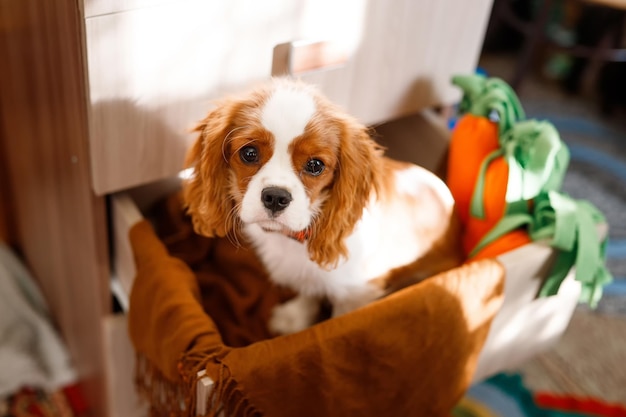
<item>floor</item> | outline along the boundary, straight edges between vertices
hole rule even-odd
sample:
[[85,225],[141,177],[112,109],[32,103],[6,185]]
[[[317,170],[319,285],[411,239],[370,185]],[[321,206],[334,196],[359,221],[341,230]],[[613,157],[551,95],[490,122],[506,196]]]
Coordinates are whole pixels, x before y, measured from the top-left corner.
[[543,391],[598,398],[615,403],[626,404],[626,320],[622,317],[600,314],[578,307],[565,334],[555,347],[526,363],[520,370],[528,387],[535,391]]
[[[596,397],[611,402],[626,404],[626,257],[620,247],[626,242],[626,179],[620,177],[622,169],[626,171],[626,118],[623,111],[619,111],[610,118],[601,115],[594,91],[588,83],[579,95],[566,94],[555,81],[547,79],[538,68],[526,77],[518,94],[529,116],[552,120],[564,139],[576,151],[578,144],[590,154],[596,151],[619,162],[618,172],[607,172],[598,166],[592,167],[576,155],[572,156],[571,170],[564,184],[564,190],[577,198],[588,198],[606,214],[610,227],[610,235],[613,244],[608,266],[616,278],[616,283],[610,287],[598,309],[592,310],[583,305],[578,307],[565,334],[555,346],[522,366],[519,370],[524,376],[525,383],[533,390],[546,391]],[[483,54],[479,65],[491,75],[507,79],[512,75],[515,56],[508,54]]]

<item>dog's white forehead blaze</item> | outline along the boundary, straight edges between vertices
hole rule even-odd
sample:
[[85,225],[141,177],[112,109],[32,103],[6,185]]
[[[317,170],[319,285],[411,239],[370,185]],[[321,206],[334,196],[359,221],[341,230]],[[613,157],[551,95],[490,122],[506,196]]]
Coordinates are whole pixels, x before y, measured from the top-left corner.
[[306,126],[316,111],[316,106],[313,97],[305,90],[294,89],[287,86],[277,86],[263,107],[261,117],[261,122],[264,128],[271,132],[274,136],[277,142],[288,143],[304,132]]
[[[310,224],[313,210],[302,181],[299,177],[299,170],[293,167],[290,145],[295,138],[303,134],[307,125],[316,112],[316,103],[313,95],[304,88],[278,84],[274,89],[261,107],[260,121],[263,127],[274,136],[272,155],[252,178],[243,197],[241,207],[240,216],[244,223],[263,223],[267,227],[270,220],[281,227],[294,231],[301,231]],[[288,207],[275,218],[270,218],[261,198],[262,193],[265,188],[272,186],[280,187],[286,190],[292,195],[293,199]]]

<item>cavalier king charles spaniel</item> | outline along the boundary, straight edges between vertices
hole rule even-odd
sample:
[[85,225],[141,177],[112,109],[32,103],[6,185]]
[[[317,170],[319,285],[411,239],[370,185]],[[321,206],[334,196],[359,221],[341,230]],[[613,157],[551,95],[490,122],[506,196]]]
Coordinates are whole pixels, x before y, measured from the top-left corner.
[[184,201],[197,233],[210,237],[243,238],[252,245],[274,283],[294,289],[299,295],[274,309],[268,326],[277,334],[297,332],[313,324],[318,316],[322,298],[330,302],[335,317],[360,307],[399,287],[458,265],[461,261],[453,198],[443,182],[424,168],[384,157],[381,147],[370,137],[369,129],[331,103],[311,85],[279,77],[241,97],[222,99],[197,128],[199,137],[188,153],[186,165],[194,170],[183,186]]

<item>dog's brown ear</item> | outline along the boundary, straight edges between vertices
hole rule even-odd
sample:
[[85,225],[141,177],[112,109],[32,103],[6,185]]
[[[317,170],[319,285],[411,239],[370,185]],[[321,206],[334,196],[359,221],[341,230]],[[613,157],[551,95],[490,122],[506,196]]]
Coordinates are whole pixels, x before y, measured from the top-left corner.
[[188,152],[185,163],[185,168],[193,168],[193,172],[188,180],[183,181],[183,196],[187,211],[191,217],[195,232],[208,237],[221,237],[226,236],[233,226],[232,221],[229,216],[234,204],[229,193],[229,172],[225,140],[231,128],[232,103],[222,103],[207,116],[195,129],[199,134],[198,138]]
[[380,157],[383,151],[370,136],[366,128],[355,122],[349,122],[344,124],[340,138],[338,162],[338,169],[328,197],[324,203],[320,214],[316,220],[308,244],[310,258],[323,267],[330,268],[336,266],[340,258],[348,255],[345,240],[353,230],[356,224],[362,216],[364,208],[368,202],[373,190],[379,188],[378,183],[382,178]]

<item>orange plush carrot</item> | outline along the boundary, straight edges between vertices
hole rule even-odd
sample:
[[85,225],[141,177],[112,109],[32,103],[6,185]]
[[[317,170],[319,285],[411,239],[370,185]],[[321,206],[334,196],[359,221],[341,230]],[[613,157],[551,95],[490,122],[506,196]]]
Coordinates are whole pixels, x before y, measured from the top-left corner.
[[[501,156],[494,159],[489,165],[484,173],[484,187],[482,191],[484,213],[482,217],[471,215],[471,204],[462,241],[464,252],[469,255],[475,247],[478,245],[484,236],[503,218],[506,213],[507,207],[506,195],[509,178],[509,169],[508,162]],[[521,235],[514,239],[507,238],[506,235],[498,239],[499,243],[493,242],[489,245],[490,249],[489,253],[496,255],[509,251],[532,241],[526,232],[522,232]]]
[[476,181],[481,165],[486,157],[494,151],[499,148],[499,131],[498,124],[485,117],[468,113],[461,117],[457,123],[452,133],[448,156],[448,163],[447,184],[455,199],[457,212],[463,224],[467,224],[469,217],[470,205]]
[[[508,180],[508,164],[503,158],[499,158],[497,152],[501,147],[500,136],[525,116],[521,104],[512,89],[504,82],[496,78],[489,78],[479,75],[453,77],[453,83],[461,88],[464,93],[459,110],[462,114],[451,135],[448,158],[447,184],[455,199],[458,216],[465,227],[463,238],[463,245],[466,255],[470,253],[482,239],[504,215],[506,211],[506,196]],[[497,255],[529,242],[525,234],[515,233],[515,239],[504,238],[500,239],[501,243],[490,242],[488,254]],[[480,196],[485,196],[478,214],[471,206],[476,206],[475,188],[480,184]]]

